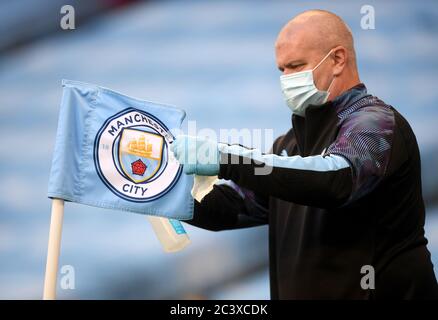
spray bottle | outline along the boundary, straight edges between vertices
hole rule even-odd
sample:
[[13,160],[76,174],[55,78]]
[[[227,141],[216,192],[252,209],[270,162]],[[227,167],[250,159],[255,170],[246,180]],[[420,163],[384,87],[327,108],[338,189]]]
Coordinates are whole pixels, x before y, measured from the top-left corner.
[[171,219],[153,216],[147,216],[158,239],[162,245],[164,251],[169,253],[176,252],[181,250],[191,243],[190,239],[180,221],[173,219]]

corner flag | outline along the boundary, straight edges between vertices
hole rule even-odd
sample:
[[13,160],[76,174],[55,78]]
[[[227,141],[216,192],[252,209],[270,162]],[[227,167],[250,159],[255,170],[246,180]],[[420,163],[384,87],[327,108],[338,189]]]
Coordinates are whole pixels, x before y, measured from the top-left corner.
[[185,116],[185,111],[176,108],[132,98],[99,86],[63,79],[63,93],[49,183],[48,196],[97,207],[108,208],[181,220],[191,219],[193,215],[193,200],[191,193],[194,177],[183,174],[181,166],[169,151],[169,145],[174,139],[171,129],[179,129]]

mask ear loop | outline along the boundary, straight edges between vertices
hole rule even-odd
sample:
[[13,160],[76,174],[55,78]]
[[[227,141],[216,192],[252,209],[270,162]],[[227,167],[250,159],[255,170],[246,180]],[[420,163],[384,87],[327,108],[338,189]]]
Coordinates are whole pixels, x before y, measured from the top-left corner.
[[337,76],[334,76],[329,86],[326,91],[329,93],[330,93],[330,88],[332,87],[332,83],[333,84],[336,77]]
[[331,49],[323,59],[312,69],[312,71],[316,70],[327,58],[333,51],[333,49]]
[[[335,49],[331,49],[327,54],[312,70],[312,72],[318,68],[333,51]],[[334,76],[329,86],[326,91],[327,92],[329,93],[330,91],[330,89],[336,77],[337,76]]]

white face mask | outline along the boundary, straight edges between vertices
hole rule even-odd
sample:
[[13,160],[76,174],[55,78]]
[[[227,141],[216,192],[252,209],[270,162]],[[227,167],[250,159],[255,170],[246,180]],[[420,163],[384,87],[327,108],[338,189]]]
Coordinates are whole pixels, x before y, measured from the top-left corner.
[[281,88],[288,106],[294,114],[304,117],[306,108],[310,105],[320,105],[326,102],[330,92],[331,85],[333,84],[334,78],[330,84],[328,89],[325,91],[318,90],[315,85],[313,77],[313,71],[317,69],[327,57],[331,54],[332,50],[312,69],[290,74],[280,76]]

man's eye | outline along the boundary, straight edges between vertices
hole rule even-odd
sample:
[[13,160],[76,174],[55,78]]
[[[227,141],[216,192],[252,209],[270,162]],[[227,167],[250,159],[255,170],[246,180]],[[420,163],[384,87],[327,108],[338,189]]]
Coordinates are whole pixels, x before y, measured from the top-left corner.
[[279,68],[281,67],[277,68],[282,72],[284,72],[285,69],[296,70],[302,68],[305,64],[303,63],[299,63],[301,64],[290,64],[285,66],[285,68]]
[[299,64],[291,66],[292,69],[296,69],[304,65],[302,64]]

